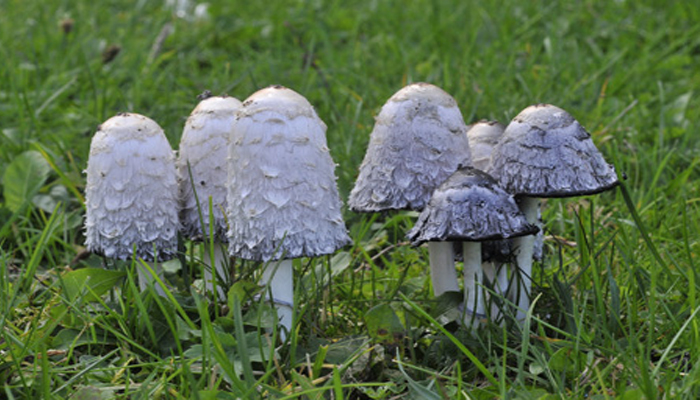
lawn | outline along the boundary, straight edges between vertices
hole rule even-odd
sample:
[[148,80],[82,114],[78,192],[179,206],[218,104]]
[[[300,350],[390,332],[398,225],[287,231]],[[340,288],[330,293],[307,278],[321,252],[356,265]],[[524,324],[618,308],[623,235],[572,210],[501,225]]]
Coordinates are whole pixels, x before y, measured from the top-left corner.
[[[618,399],[700,399],[700,273],[695,265],[700,246],[700,149],[693,124],[700,120],[700,8],[690,2],[638,1],[354,1],[149,1],[0,1],[0,333],[0,398],[17,399],[251,399],[496,399]],[[85,174],[90,141],[98,125],[119,112],[136,112],[157,120],[176,149],[187,118],[204,90],[244,99],[262,87],[279,83],[305,96],[328,126],[327,137],[342,198],[346,201],[362,162],[376,114],[393,93],[413,82],[431,82],[455,97],[467,123],[486,118],[507,123],[529,104],[552,103],[570,112],[591,134],[594,142],[620,175],[622,186],[601,195],[544,201],[545,259],[534,266],[533,304],[524,323],[488,324],[474,331],[460,327],[455,296],[433,297],[428,270],[427,247],[411,248],[405,238],[418,213],[356,214],[342,209],[353,243],[332,256],[294,261],[298,323],[283,343],[274,331],[273,308],[256,298],[258,264],[234,259],[235,282],[223,303],[201,292],[201,245],[182,240],[180,256],[165,264],[170,291],[163,297],[138,289],[134,263],[109,260],[85,252],[83,230]]]

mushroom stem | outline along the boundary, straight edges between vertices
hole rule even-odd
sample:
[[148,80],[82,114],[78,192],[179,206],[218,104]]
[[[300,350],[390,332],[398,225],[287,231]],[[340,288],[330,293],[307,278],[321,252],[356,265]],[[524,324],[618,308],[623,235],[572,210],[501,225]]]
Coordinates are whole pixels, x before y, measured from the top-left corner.
[[428,243],[429,249],[429,258],[434,295],[437,297],[448,291],[453,291],[457,292],[460,290],[458,282],[457,274],[454,263],[454,252],[452,242],[439,242],[435,241]]
[[[514,294],[517,298],[516,303],[518,308],[516,312],[516,320],[523,321],[530,306],[530,302],[529,298],[532,284],[532,264],[535,239],[535,235],[526,235],[514,239],[514,244],[517,254],[516,258],[517,266],[517,273],[515,273],[513,278],[516,283]],[[521,196],[519,204],[520,208],[529,223],[535,225],[541,229],[541,224],[538,218],[539,202],[537,198],[526,196]]]
[[280,324],[284,329],[280,334],[283,341],[286,337],[286,333],[291,332],[292,326],[294,297],[293,282],[293,265],[291,259],[285,259],[275,263],[270,263],[263,271],[261,282],[264,285],[270,287],[265,292],[272,296],[272,300],[275,306]]
[[463,267],[464,279],[464,297],[465,311],[464,320],[465,324],[469,324],[472,318],[480,319],[485,317],[485,313],[483,297],[483,272],[481,262],[481,243],[465,241],[463,245],[464,269]]
[[[508,276],[508,269],[505,263],[485,262],[482,266],[484,277],[490,284],[494,294],[500,295],[502,297],[506,297],[507,295],[509,285]],[[490,319],[497,322],[501,317],[501,305],[495,301],[491,301]]]
[[[204,271],[203,275],[205,283],[205,291],[208,293],[213,293],[215,285],[219,301],[225,301],[227,297],[226,289],[223,284],[228,283],[229,274],[227,272],[227,262],[224,247],[225,245],[219,242],[213,242],[213,260],[212,257],[212,249],[205,245],[204,253],[202,259],[204,267]],[[215,275],[212,274],[212,270],[216,271]]]
[[[153,282],[154,288],[157,294],[162,297],[166,297],[165,290],[157,281],[153,276],[149,270],[143,263],[142,261],[137,261],[136,266],[137,270],[139,287],[142,292],[147,290],[150,282]],[[160,262],[154,262],[150,264],[153,271],[162,281],[164,277],[162,266]]]

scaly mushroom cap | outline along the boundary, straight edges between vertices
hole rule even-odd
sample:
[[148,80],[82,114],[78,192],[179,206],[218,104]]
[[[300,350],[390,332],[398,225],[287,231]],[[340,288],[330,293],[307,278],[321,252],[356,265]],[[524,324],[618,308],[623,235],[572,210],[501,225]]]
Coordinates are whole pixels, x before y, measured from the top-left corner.
[[473,124],[467,133],[472,160],[472,166],[485,172],[490,162],[492,150],[501,138],[505,129],[504,125],[496,121],[487,121],[483,120]]
[[174,257],[177,248],[178,214],[177,183],[174,154],[160,126],[152,120],[142,115],[131,113],[122,113],[104,122],[98,129],[92,140],[87,168],[86,205],[86,246],[89,251],[111,258],[126,260],[134,255],[147,261],[163,261]]
[[456,171],[459,165],[471,165],[469,145],[466,135],[467,127],[455,100],[442,89],[428,83],[417,83],[405,87],[392,96],[383,107],[377,118],[358,177],[349,199],[349,207],[355,212],[375,212],[394,209],[407,209],[420,210],[427,204],[434,189]]
[[487,171],[495,177],[501,186],[511,193],[536,197],[565,197],[598,193],[614,187],[619,183],[613,166],[607,163],[595,146],[590,135],[569,113],[555,106],[542,104],[526,107],[507,127],[502,138],[493,151],[491,164]]
[[309,102],[302,96],[292,90],[279,86],[273,86],[258,91],[245,100],[233,125],[233,134],[229,150],[229,188],[228,193],[229,251],[232,256],[259,261],[265,261],[283,258],[312,257],[331,253],[350,242],[340,211],[341,205],[334,173],[335,166],[326,143],[326,126],[320,119]]
[[[177,163],[181,206],[180,216],[183,234],[189,238],[198,239],[202,237],[202,225],[206,236],[210,233],[209,223],[210,212],[214,220],[213,232],[218,241],[226,242],[227,225],[224,213],[227,204],[226,200],[227,166],[228,146],[236,111],[241,107],[241,102],[233,97],[216,97],[207,98],[199,103],[187,120],[180,143],[179,156]],[[211,197],[213,209],[209,208],[209,197]]]
[[501,188],[490,175],[471,167],[462,167],[436,189],[428,205],[421,213],[415,226],[408,232],[407,237],[415,247],[426,241],[480,241],[509,238],[536,233],[539,228],[528,223],[511,195]]

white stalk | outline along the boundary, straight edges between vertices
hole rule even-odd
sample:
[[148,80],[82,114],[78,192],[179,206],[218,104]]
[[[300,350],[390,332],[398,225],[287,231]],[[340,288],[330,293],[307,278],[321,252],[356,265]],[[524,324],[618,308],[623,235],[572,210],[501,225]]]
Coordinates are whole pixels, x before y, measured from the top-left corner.
[[[527,235],[513,239],[517,254],[516,259],[518,269],[514,274],[513,280],[517,282],[512,293],[518,297],[514,300],[518,308],[516,312],[516,320],[523,321],[530,306],[530,295],[532,283],[532,266],[535,235]],[[539,202],[537,198],[523,196],[520,201],[520,208],[529,223],[538,226],[541,230],[541,224],[538,219]]]
[[[508,277],[508,269],[506,263],[485,262],[482,266],[484,277],[491,285],[494,294],[499,295],[504,298],[507,296],[509,284]],[[496,301],[490,301],[491,306],[490,317],[492,321],[499,321],[501,317],[501,308]]]
[[[162,297],[166,297],[165,290],[156,280],[151,274],[151,273],[141,261],[137,261],[137,271],[139,287],[142,292],[147,290],[149,282],[153,282],[154,288],[157,294]],[[150,264],[152,269],[159,278],[164,282],[164,273],[160,262],[155,262]]]
[[483,286],[484,282],[481,261],[481,242],[471,242],[463,241],[464,273],[464,301],[465,311],[464,320],[465,324],[469,324],[473,317],[477,321],[485,316],[485,310],[483,298]]
[[429,250],[429,258],[434,295],[437,297],[448,291],[453,291],[457,292],[460,290],[458,282],[457,273],[455,268],[453,242],[428,242]]
[[266,286],[266,294],[271,293],[273,304],[274,302],[280,324],[284,329],[280,333],[282,341],[286,339],[286,333],[291,332],[292,326],[294,297],[293,282],[293,265],[291,259],[280,260],[278,263],[269,263],[263,271],[261,283]]
[[[214,257],[212,261],[210,248],[205,243],[204,250],[204,254],[202,258],[204,269],[204,275],[205,291],[208,293],[213,293],[215,285],[219,301],[226,301],[227,297],[227,291],[225,285],[229,283],[228,264],[226,258],[225,245],[219,242],[215,242],[213,245],[213,253]],[[216,271],[215,275],[212,274],[212,270]]]
[[495,288],[495,282],[497,270],[497,265],[493,262],[485,262],[483,263],[482,264],[482,268],[484,276],[484,278],[490,282]]

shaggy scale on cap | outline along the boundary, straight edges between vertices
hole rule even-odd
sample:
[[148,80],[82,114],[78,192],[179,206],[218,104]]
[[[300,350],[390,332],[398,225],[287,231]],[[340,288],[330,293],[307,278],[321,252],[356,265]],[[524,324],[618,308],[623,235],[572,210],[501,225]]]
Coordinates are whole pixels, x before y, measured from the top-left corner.
[[554,197],[564,197],[593,194],[608,190],[619,183],[613,166],[605,162],[601,154],[595,146],[589,133],[567,112],[553,105],[540,104],[528,107],[515,117],[507,127],[501,140],[493,151],[491,165],[488,170],[499,182],[501,186],[511,193],[541,198]]
[[[185,125],[179,148],[179,158],[177,162],[181,208],[180,216],[182,224],[182,233],[189,238],[202,238],[202,225],[207,235],[209,232],[209,217],[211,212],[214,218],[214,234],[219,241],[226,242],[227,226],[224,211],[227,205],[226,198],[228,144],[236,111],[241,107],[241,102],[235,98],[214,96],[202,100],[192,112]],[[209,208],[209,197],[211,197],[213,209]],[[192,187],[196,189],[197,197]]]
[[392,96],[381,109],[370,137],[369,145],[356,182],[349,199],[349,207],[355,212],[375,212],[394,209],[409,209],[420,210],[427,204],[435,188],[457,170],[458,166],[471,164],[470,151],[466,135],[467,127],[455,100],[442,89],[428,83],[417,83],[405,87]]
[[174,154],[160,126],[152,120],[139,114],[122,113],[101,124],[92,140],[87,168],[86,205],[86,246],[89,251],[111,258],[124,260],[132,258],[135,246],[136,256],[150,262],[157,258],[160,262],[174,257],[177,248],[178,214],[177,184]]
[[407,237],[415,247],[426,241],[480,241],[509,238],[536,233],[538,228],[533,225],[528,224],[512,196],[499,187],[495,180],[487,174],[474,168],[464,167],[453,174],[450,178],[437,188],[427,207],[422,211],[416,224],[408,233]]
[[258,91],[245,100],[234,122],[232,139],[229,149],[229,175],[230,183],[228,193],[229,251],[232,256],[259,261],[317,256],[331,253],[351,242],[341,216],[341,205],[334,173],[335,166],[326,143],[326,126],[317,115],[310,103],[302,96],[292,90],[279,86],[273,86]]

